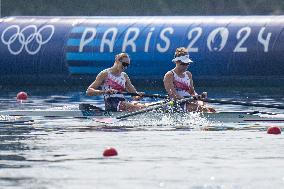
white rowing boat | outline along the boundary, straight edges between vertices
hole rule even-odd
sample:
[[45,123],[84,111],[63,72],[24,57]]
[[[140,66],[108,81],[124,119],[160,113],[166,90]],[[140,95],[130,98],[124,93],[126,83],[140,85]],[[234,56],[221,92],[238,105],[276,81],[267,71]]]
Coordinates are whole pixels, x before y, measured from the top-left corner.
[[103,111],[81,110],[73,110],[55,109],[48,109],[44,110],[40,109],[36,109],[34,110],[14,110],[0,111],[0,115],[15,116],[33,116],[52,117],[65,117],[84,118],[101,116],[105,115]]
[[230,122],[240,123],[249,122],[284,122],[284,114],[278,114],[263,112],[253,111],[255,112],[237,112],[231,111],[233,112],[225,112],[209,113],[205,113],[202,115],[201,113],[201,116],[211,121]]
[[[95,109],[97,110],[85,110],[73,109],[69,110],[61,109],[48,109],[44,110],[38,109],[40,110],[12,110],[0,111],[0,115],[5,116],[27,116],[31,117],[35,116],[50,117],[63,117],[84,118],[93,118],[102,119],[111,117],[114,119],[123,115],[127,113],[123,112],[118,112],[109,114],[105,114],[105,112],[101,110]],[[238,123],[247,122],[284,122],[284,114],[277,114],[261,112],[236,112],[233,111],[229,112],[205,113],[198,113],[199,116],[208,119],[209,121],[232,122]],[[157,118],[161,117],[161,113],[157,113]],[[153,114],[151,111],[151,117]]]
[[24,116],[17,116],[1,115],[0,113],[0,125],[3,124],[11,124],[15,125],[16,124],[32,124],[33,122],[33,121],[30,117]]

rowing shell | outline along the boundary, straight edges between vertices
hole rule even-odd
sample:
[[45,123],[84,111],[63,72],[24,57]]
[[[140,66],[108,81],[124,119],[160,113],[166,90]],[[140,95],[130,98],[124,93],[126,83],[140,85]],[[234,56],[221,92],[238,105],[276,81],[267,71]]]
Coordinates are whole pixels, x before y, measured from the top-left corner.
[[[114,120],[116,115],[121,115],[125,114],[122,112],[110,113],[113,115],[105,115],[105,112],[96,110],[76,110],[78,109],[73,110],[53,109],[47,110],[14,110],[0,111],[0,115],[13,116],[27,116],[34,117],[32,116],[53,117],[58,117],[89,118],[97,118],[97,120],[113,117]],[[197,113],[202,117],[206,118],[210,121],[231,122],[239,123],[244,122],[284,122],[284,114],[277,114],[261,112],[244,112],[229,112],[207,113]],[[157,113],[157,118],[161,117],[161,113]],[[153,114],[151,112],[151,117]]]
[[16,110],[0,111],[0,115],[17,116],[33,116],[52,117],[66,117],[83,118],[92,117],[103,116],[105,112],[101,111],[83,110],[72,110],[54,109],[50,109],[44,110],[40,109],[38,110]]
[[284,114],[276,114],[272,113],[260,112],[255,111],[253,112],[227,112],[209,113],[205,113],[202,115],[201,113],[201,116],[211,121],[231,122],[235,122],[239,123],[246,122],[284,122]]
[[31,124],[35,121],[29,117],[25,116],[24,117],[22,116],[14,116],[4,115],[0,115],[0,125],[7,124]]

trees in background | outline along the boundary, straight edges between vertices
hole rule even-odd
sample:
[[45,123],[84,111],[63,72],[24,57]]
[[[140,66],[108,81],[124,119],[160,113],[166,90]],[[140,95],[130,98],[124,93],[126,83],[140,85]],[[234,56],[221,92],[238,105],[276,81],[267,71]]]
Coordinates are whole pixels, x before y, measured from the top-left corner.
[[79,16],[106,16],[111,15],[115,16],[142,15],[259,15],[282,14],[284,13],[284,1],[280,0],[47,0],[2,0],[2,16],[28,15],[57,16],[70,16],[74,15]]

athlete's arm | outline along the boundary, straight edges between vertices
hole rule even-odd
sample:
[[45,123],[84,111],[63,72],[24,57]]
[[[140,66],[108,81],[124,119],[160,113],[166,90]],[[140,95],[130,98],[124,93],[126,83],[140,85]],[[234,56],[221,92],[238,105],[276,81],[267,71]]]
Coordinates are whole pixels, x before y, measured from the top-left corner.
[[137,93],[137,91],[131,82],[131,81],[127,74],[125,72],[124,74],[126,81],[125,86],[127,91],[131,93]]
[[107,92],[103,90],[99,90],[98,87],[102,85],[108,74],[106,71],[101,71],[103,72],[100,72],[97,76],[95,80],[88,88],[86,92],[86,93],[88,96],[101,95],[106,93]]
[[188,76],[190,80],[190,84],[189,91],[188,92],[193,96],[194,96],[198,95],[195,90],[194,87],[192,76],[191,72],[189,72],[187,71],[186,73]]
[[166,73],[163,80],[164,84],[164,86],[170,98],[177,99],[182,99],[183,97],[178,94],[174,86],[174,77],[172,72],[170,71]]
[[136,93],[140,96],[133,96],[133,100],[140,100],[142,97],[144,93],[142,92],[137,92],[137,91],[133,85],[132,85],[131,81],[126,73],[125,72],[126,86],[126,90],[131,93]]

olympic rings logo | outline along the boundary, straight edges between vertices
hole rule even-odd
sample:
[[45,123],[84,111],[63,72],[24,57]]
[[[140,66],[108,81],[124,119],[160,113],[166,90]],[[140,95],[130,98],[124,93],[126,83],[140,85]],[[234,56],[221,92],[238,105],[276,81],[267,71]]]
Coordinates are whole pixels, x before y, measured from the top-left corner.
[[8,49],[11,54],[16,55],[20,54],[25,47],[26,52],[31,55],[34,55],[40,51],[41,47],[45,44],[51,39],[53,35],[55,30],[53,25],[46,25],[38,29],[37,26],[33,25],[29,25],[25,27],[22,29],[17,25],[11,25],[4,30],[1,36],[1,39],[4,44],[7,45]]

